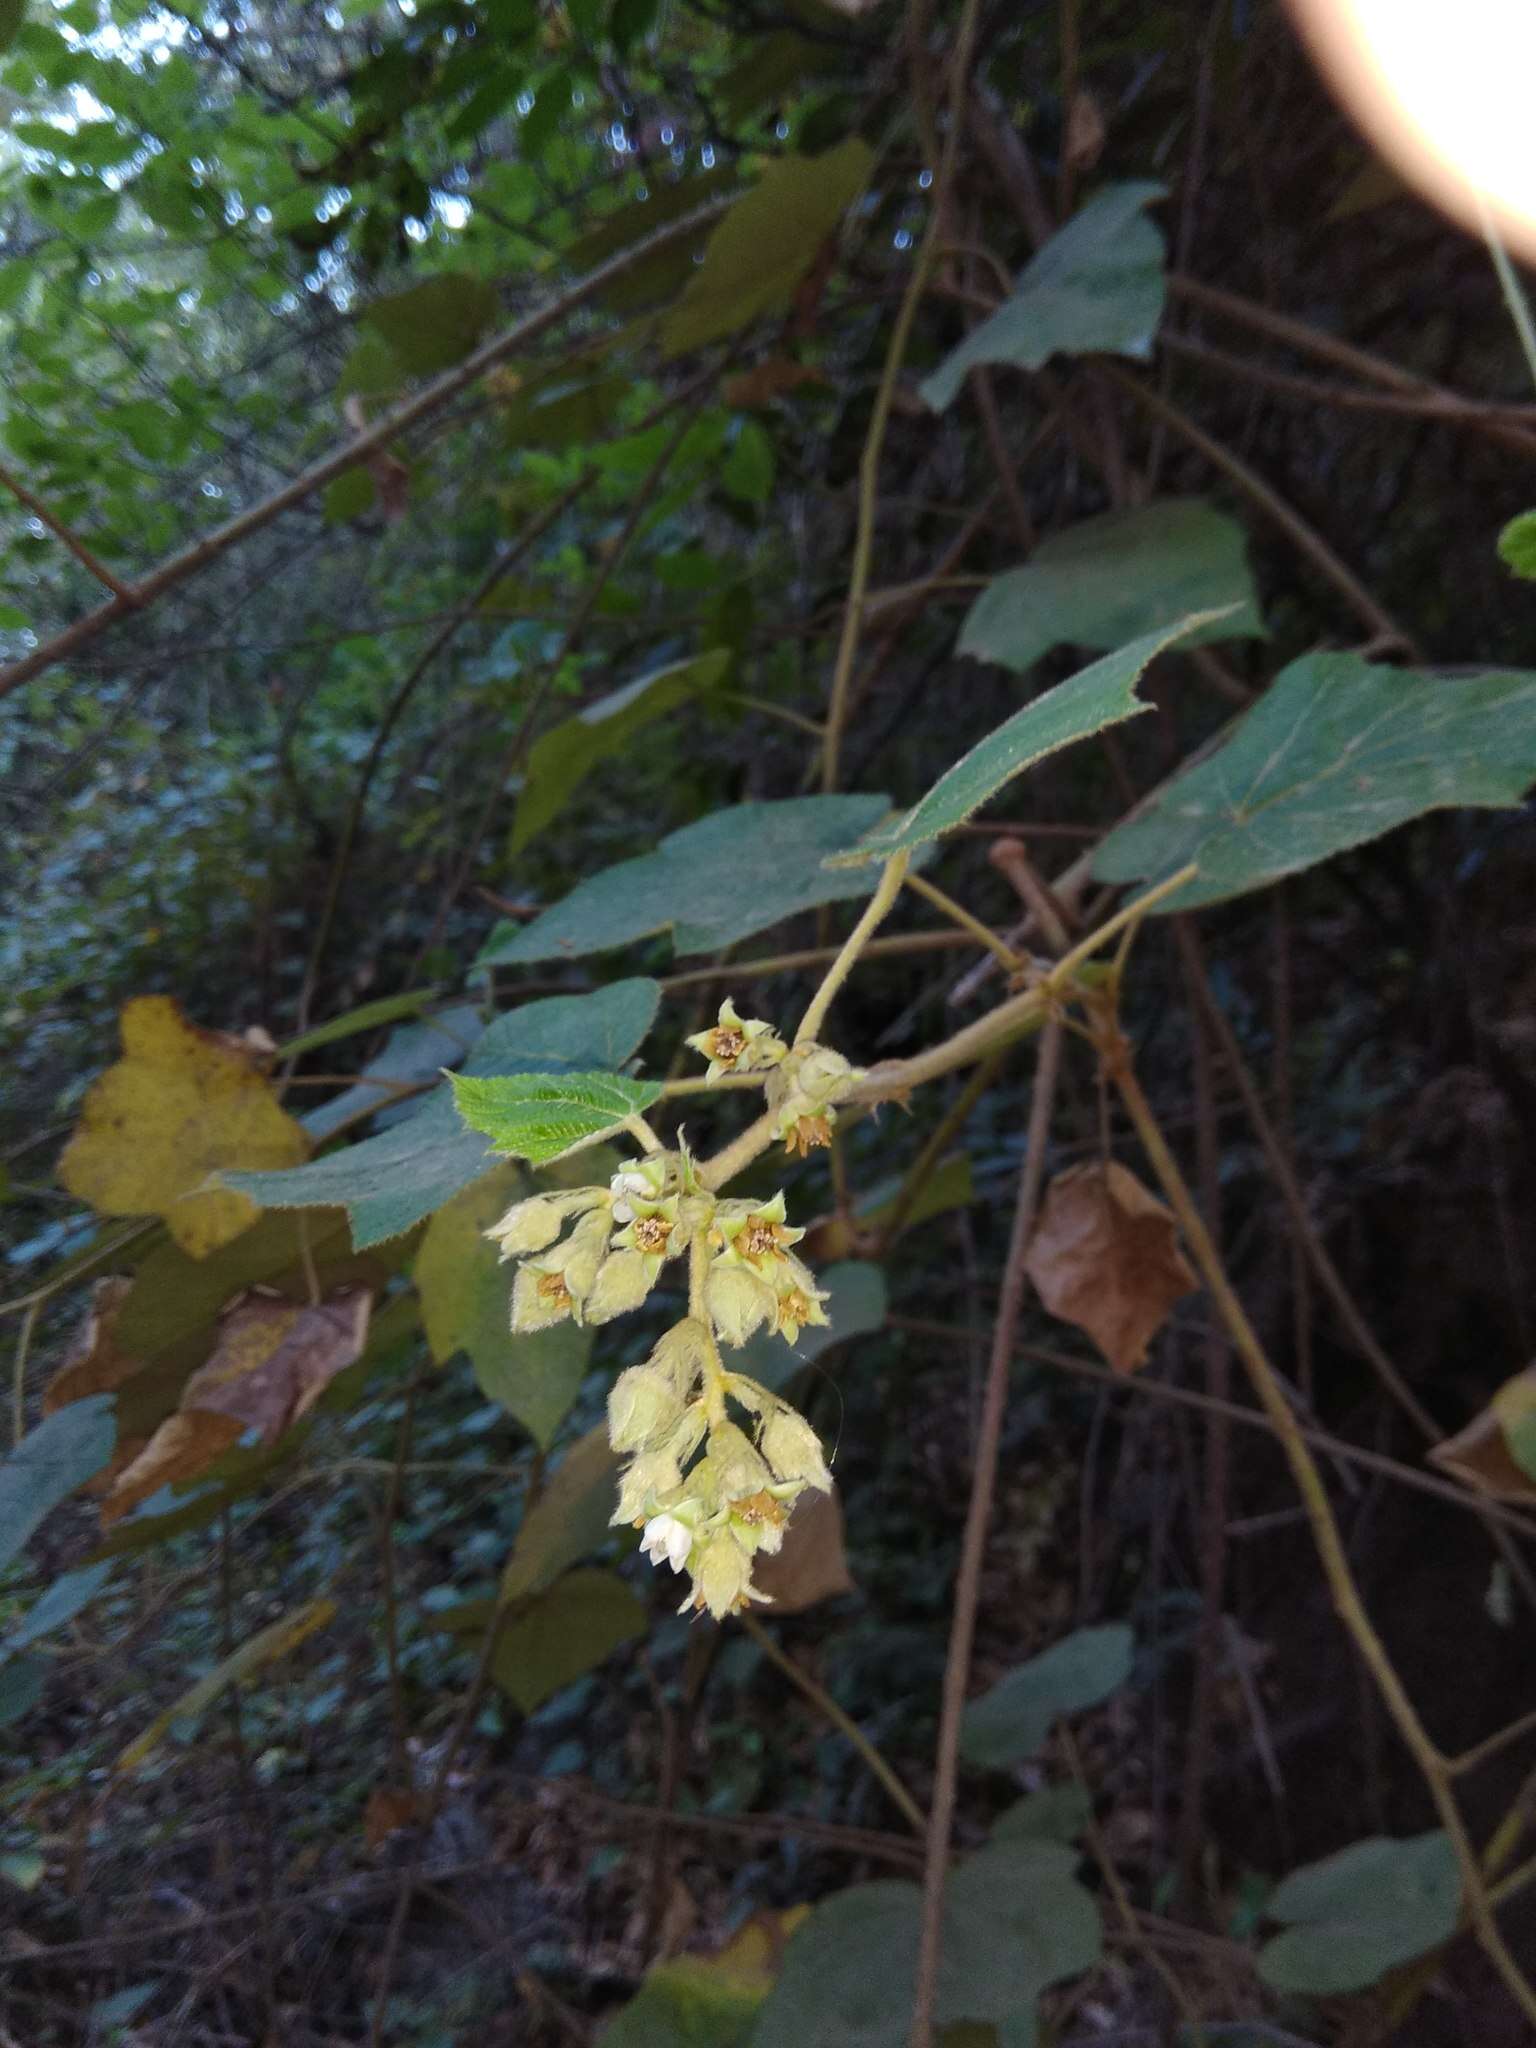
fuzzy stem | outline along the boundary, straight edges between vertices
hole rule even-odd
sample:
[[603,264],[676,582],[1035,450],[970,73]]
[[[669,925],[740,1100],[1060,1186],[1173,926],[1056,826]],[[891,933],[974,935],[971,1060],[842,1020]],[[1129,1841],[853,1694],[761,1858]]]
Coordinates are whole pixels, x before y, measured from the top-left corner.
[[887,914],[900,890],[908,866],[909,854],[901,851],[884,864],[879,882],[866,908],[829,968],[806,1011],[795,1040],[798,1047],[815,1040],[833,1000],[855,965],[866,944]]

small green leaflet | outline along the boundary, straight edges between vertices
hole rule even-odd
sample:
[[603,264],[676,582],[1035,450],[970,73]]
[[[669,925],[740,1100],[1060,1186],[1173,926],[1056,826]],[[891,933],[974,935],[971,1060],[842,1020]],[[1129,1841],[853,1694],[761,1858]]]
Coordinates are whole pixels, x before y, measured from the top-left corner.
[[18,1555],[47,1514],[108,1463],[117,1437],[112,1398],[102,1393],[71,1403],[43,1419],[0,1464],[0,1569]]
[[1129,1675],[1134,1645],[1132,1630],[1123,1624],[1109,1624],[1075,1631],[1036,1657],[1008,1672],[989,1692],[969,1702],[962,1721],[961,1755],[976,1766],[1003,1769],[1026,1760],[1042,1747],[1056,1718],[1096,1705],[1122,1685]]
[[1410,1839],[1368,1838],[1288,1875],[1265,1906],[1267,1916],[1288,1925],[1259,1951],[1258,1972],[1268,1985],[1283,1992],[1335,1995],[1363,1990],[1393,1968],[1438,1947],[1456,1934],[1462,1882],[1453,1846],[1445,1833],[1437,1830]]
[[880,796],[812,796],[771,802],[741,804],[714,813],[668,836],[650,853],[600,871],[525,927],[498,925],[475,965],[479,968],[572,957],[610,949],[672,927],[676,952],[686,954],[723,949],[801,910],[871,893],[876,875],[829,873],[822,859],[888,814],[889,800]]
[[1515,805],[1536,778],[1536,672],[1514,671],[1463,678],[1440,677],[1371,664],[1356,654],[1309,655],[1289,665],[1214,752],[1175,777],[1143,814],[1121,825],[1100,847],[1093,873],[1102,882],[1156,881],[1197,860],[1200,874],[1157,905],[1160,915],[1235,896],[1307,868],[1438,807]]
[[765,314],[782,310],[848,207],[864,189],[874,161],[869,146],[855,135],[819,157],[791,155],[769,160],[757,184],[736,201],[711,234],[704,257],[662,329],[665,354],[678,355],[740,330]]
[[1516,576],[1526,580],[1536,580],[1536,511],[1527,511],[1515,516],[1505,526],[1498,537],[1497,550],[1501,560]]
[[1170,499],[1085,520],[1039,543],[1026,565],[995,577],[973,606],[962,628],[957,651],[1023,672],[1057,644],[1109,650],[1194,612],[1220,613],[1208,625],[1188,632],[1184,644],[1262,636],[1263,626],[1245,556],[1245,533],[1238,523],[1199,499]]
[[921,846],[965,821],[1021,771],[1062,748],[1151,708],[1135,694],[1135,685],[1152,658],[1175,642],[1212,622],[1212,614],[1195,614],[1116,650],[1045,693],[1011,717],[949,769],[912,810],[868,833],[859,843],[828,857],[828,867],[844,868],[878,860]]
[[[434,1094],[409,1118],[360,1143],[345,1146],[290,1171],[225,1176],[264,1207],[346,1207],[355,1245],[359,1250],[406,1232],[494,1165],[494,1154],[482,1136],[465,1129],[446,1090]],[[526,1004],[494,1020],[477,1044],[467,1070],[475,1076],[553,1074],[621,1065],[633,1054],[654,1020],[660,992],[654,980],[634,978],[612,983],[586,996],[548,998]]]
[[970,369],[982,364],[1006,364],[1037,371],[1055,353],[1113,352],[1145,359],[1150,353],[1165,301],[1163,238],[1144,216],[1145,207],[1164,193],[1156,182],[1110,184],[1043,246],[1020,275],[1012,295],[955,348],[918,389],[930,408],[941,412],[954,401]]
[[731,665],[726,650],[716,650],[657,669],[590,705],[543,736],[531,750],[508,850],[513,858],[559,813],[584,778],[601,762],[624,750],[641,729],[697,694],[717,685]]
[[661,1084],[598,1072],[558,1076],[518,1075],[489,1078],[450,1076],[456,1108],[466,1124],[489,1137],[496,1151],[540,1166],[610,1135],[661,1097]]

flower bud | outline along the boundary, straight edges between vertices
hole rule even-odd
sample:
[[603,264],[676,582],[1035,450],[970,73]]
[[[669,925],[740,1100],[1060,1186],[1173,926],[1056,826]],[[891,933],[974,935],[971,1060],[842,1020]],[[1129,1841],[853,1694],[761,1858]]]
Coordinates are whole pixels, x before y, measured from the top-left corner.
[[707,1482],[718,1502],[726,1503],[758,1494],[772,1483],[772,1473],[743,1430],[731,1423],[718,1423],[711,1432],[704,1462],[708,1474]]
[[563,1226],[566,1210],[560,1201],[545,1195],[536,1195],[513,1204],[484,1235],[499,1245],[502,1260],[540,1252],[555,1240]]
[[676,1489],[681,1483],[680,1463],[668,1443],[655,1450],[639,1453],[622,1471],[615,1510],[610,1519],[610,1526],[634,1525],[644,1520],[657,1506],[661,1498]]
[[612,1227],[611,1215],[605,1207],[589,1213],[575,1227],[557,1255],[564,1284],[575,1305],[575,1313],[580,1321],[583,1305],[594,1284],[599,1266],[606,1254]]
[[682,1402],[667,1376],[646,1365],[631,1367],[620,1375],[610,1393],[608,1403],[609,1433],[612,1448],[621,1453],[654,1446],[672,1431],[682,1418]]
[[527,1334],[549,1327],[575,1314],[575,1304],[558,1267],[526,1260],[518,1269],[512,1291],[510,1326],[513,1334]]
[[648,1362],[654,1369],[667,1373],[680,1396],[687,1393],[712,1359],[709,1333],[701,1323],[692,1318],[685,1318],[663,1334],[654,1347]]
[[706,1610],[718,1620],[743,1607],[751,1600],[766,1604],[767,1597],[755,1592],[751,1584],[751,1559],[727,1527],[696,1545],[691,1563],[693,1590],[680,1612],[692,1607]]
[[765,1422],[760,1438],[761,1451],[777,1477],[784,1482],[799,1481],[823,1492],[830,1491],[832,1483],[816,1432],[795,1410],[781,1403]]
[[652,1283],[645,1257],[632,1249],[618,1249],[611,1252],[602,1262],[583,1305],[584,1320],[594,1324],[601,1324],[640,1306],[648,1295]]
[[772,1288],[754,1272],[744,1266],[725,1265],[717,1260],[711,1264],[705,1286],[705,1303],[716,1331],[724,1342],[735,1347],[744,1344],[759,1327],[777,1317],[777,1299]]

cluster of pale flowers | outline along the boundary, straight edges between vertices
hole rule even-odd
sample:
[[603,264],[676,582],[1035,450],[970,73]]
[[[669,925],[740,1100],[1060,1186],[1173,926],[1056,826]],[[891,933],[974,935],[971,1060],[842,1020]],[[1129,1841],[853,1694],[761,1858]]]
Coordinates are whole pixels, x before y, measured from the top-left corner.
[[[681,1610],[706,1610],[718,1619],[766,1597],[751,1584],[754,1557],[780,1549],[791,1507],[805,1489],[830,1490],[831,1481],[815,1431],[791,1405],[747,1375],[725,1369],[718,1346],[740,1347],[762,1329],[796,1342],[803,1327],[825,1325],[824,1295],[792,1248],[805,1233],[788,1225],[782,1192],[767,1201],[721,1198],[703,1186],[686,1145],[626,1163],[606,1184],[538,1194],[514,1204],[487,1234],[517,1266],[510,1319],[514,1333],[540,1330],[567,1318],[601,1324],[643,1303],[667,1262],[691,1253],[703,1286],[690,1286],[690,1313],[662,1336],[645,1362],[621,1373],[608,1400],[610,1443],[625,1459],[613,1522],[641,1527],[643,1553],[691,1579]],[[764,1068],[778,1136],[790,1151],[829,1141],[835,1099],[856,1075],[841,1056],[818,1046],[790,1049],[762,1022],[741,1019],[727,1001],[716,1026],[688,1041],[710,1061],[710,1077]]]

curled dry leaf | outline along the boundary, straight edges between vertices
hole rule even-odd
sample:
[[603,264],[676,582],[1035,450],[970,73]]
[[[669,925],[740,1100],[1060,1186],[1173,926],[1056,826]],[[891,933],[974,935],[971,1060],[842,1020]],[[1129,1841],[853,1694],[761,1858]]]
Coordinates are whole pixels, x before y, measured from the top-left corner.
[[419,1805],[417,1793],[411,1788],[389,1785],[377,1785],[370,1792],[364,1809],[363,1826],[365,1842],[369,1851],[376,1854],[391,1836],[414,1823],[418,1817]]
[[1048,1311],[1085,1331],[1117,1372],[1131,1373],[1145,1362],[1149,1345],[1177,1301],[1198,1287],[1197,1279],[1178,1246],[1176,1224],[1171,1212],[1120,1163],[1077,1166],[1057,1176],[1049,1186],[1042,1216],[1026,1257],[1026,1269]]
[[1429,1453],[1432,1462],[1478,1492],[1500,1500],[1524,1503],[1536,1501],[1536,1364],[1503,1383],[1488,1406],[1459,1433],[1435,1446]]
[[824,1599],[857,1590],[849,1572],[844,1545],[843,1513],[835,1487],[830,1493],[805,1492],[795,1504],[779,1553],[759,1556],[754,1567],[754,1584],[772,1600],[777,1615],[801,1613]]
[[[143,1359],[122,1348],[118,1326],[125,1302],[135,1283],[132,1275],[108,1275],[93,1282],[88,1310],[59,1367],[44,1390],[42,1408],[45,1415],[97,1393],[115,1393],[143,1369]],[[117,1443],[106,1467],[86,1484],[85,1491],[95,1496],[107,1493],[144,1447],[144,1433],[124,1432],[120,1417]]]
[[138,997],[123,1007],[120,1023],[124,1056],[97,1080],[85,1097],[80,1124],[58,1163],[62,1184],[105,1215],[162,1215],[177,1244],[199,1259],[242,1233],[259,1213],[249,1196],[208,1183],[222,1168],[281,1169],[302,1163],[309,1151],[304,1130],[280,1108],[262,1069],[263,1057],[241,1039],[194,1026],[169,996]]
[[297,1305],[275,1294],[254,1291],[236,1298],[224,1312],[214,1352],[184,1386],[179,1412],[165,1420],[117,1480],[103,1507],[103,1521],[110,1523],[166,1485],[198,1477],[249,1430],[258,1431],[263,1444],[270,1446],[314,1404],[331,1380],[361,1355],[367,1334],[373,1292],[363,1286],[347,1286],[311,1305]]

